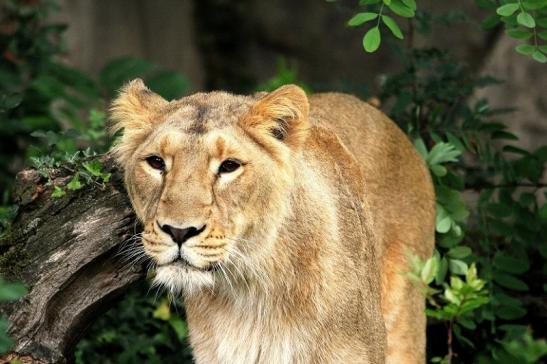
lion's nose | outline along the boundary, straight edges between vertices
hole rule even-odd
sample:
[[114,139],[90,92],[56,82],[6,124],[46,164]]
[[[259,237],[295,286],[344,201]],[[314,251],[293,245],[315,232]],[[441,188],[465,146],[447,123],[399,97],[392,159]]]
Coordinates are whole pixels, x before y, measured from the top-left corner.
[[177,228],[170,225],[165,224],[160,226],[161,230],[165,232],[170,235],[174,242],[176,242],[179,247],[185,242],[192,237],[200,234],[205,229],[206,225],[204,225],[200,228],[193,227],[183,228]]

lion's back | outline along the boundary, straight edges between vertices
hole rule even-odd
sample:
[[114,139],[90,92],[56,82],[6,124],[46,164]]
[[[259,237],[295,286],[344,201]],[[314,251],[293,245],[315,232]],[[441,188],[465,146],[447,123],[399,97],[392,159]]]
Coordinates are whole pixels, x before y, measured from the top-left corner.
[[[341,94],[329,93],[310,97],[310,118],[316,129],[321,130],[325,127],[335,132],[341,142],[353,156],[362,171],[354,174],[356,182],[363,185],[361,198],[366,206],[364,220],[372,220],[371,226],[375,240],[376,255],[380,273],[381,308],[387,336],[386,364],[405,363],[425,363],[425,333],[426,329],[425,300],[421,293],[402,273],[409,271],[408,254],[412,253],[426,259],[431,255],[434,243],[435,208],[433,187],[427,168],[404,133],[382,112],[353,96]],[[340,154],[340,143],[332,142],[324,144],[323,152],[329,154]]]
[[[310,118],[313,123],[326,125],[338,135],[342,142],[358,161],[363,173],[365,184],[365,197],[374,218],[375,235],[383,242],[383,249],[395,248],[396,250],[408,248],[423,257],[430,256],[433,241],[424,241],[418,237],[425,237],[433,235],[434,217],[434,192],[429,174],[422,160],[406,136],[387,116],[377,109],[353,96],[339,93],[323,93],[310,96]],[[389,246],[402,241],[399,237],[405,237],[405,247]]]

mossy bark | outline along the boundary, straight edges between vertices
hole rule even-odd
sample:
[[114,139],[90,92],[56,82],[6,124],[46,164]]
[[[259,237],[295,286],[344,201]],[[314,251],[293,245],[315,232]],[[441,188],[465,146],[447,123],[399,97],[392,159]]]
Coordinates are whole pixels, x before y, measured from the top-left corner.
[[[8,281],[22,281],[28,288],[28,294],[18,301],[0,306],[0,313],[10,321],[9,334],[15,343],[12,356],[49,363],[63,363],[70,360],[72,350],[87,328],[98,314],[107,310],[110,303],[135,281],[143,278],[143,266],[126,266],[119,254],[121,243],[137,232],[136,221],[121,181],[121,175],[107,158],[102,162],[114,175],[105,189],[88,187],[76,192],[68,192],[63,198],[51,198],[51,189],[43,185],[44,181],[36,171],[22,171],[18,176],[16,198],[20,204],[20,210],[10,232],[0,239],[0,274]],[[68,177],[61,174],[54,177],[54,184],[64,184]],[[7,360],[7,355],[0,360]]]

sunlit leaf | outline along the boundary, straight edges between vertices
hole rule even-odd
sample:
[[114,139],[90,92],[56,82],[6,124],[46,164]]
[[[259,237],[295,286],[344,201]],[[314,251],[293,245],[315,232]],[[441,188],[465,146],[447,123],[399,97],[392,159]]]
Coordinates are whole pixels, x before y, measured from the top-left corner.
[[401,31],[401,30],[397,24],[394,19],[386,15],[383,15],[382,18],[383,23],[388,27],[394,36],[400,39],[403,39],[404,37]]
[[519,7],[518,3],[509,3],[511,4],[506,4],[499,7],[496,11],[497,14],[505,17],[513,15],[519,8]]
[[378,13],[368,12],[363,12],[355,15],[349,20],[347,24],[352,27],[358,26],[375,19],[378,17]]
[[365,51],[369,52],[370,53],[374,52],[379,48],[381,41],[381,37],[379,28],[376,26],[367,31],[363,39],[363,44]]

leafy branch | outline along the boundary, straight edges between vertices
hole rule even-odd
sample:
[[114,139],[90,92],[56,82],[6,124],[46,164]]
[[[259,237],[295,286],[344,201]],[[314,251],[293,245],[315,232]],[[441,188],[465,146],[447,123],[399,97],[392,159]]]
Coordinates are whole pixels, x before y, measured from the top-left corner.
[[[477,6],[492,10],[493,14],[484,20],[482,25],[484,29],[491,29],[501,24],[505,29],[506,35],[522,42],[514,49],[519,53],[531,57],[538,62],[547,63],[547,45],[541,41],[547,41],[547,1],[541,0],[502,0],[501,4],[495,0],[474,0]],[[404,39],[404,35],[394,18],[385,14],[387,9],[397,16],[411,20],[415,19],[417,11],[417,5],[415,0],[360,0],[359,5],[364,11],[359,12],[348,21],[347,26],[355,27],[376,21],[365,33],[363,39],[363,46],[366,52],[371,53],[377,51],[381,44],[382,38],[380,24],[384,24],[395,38]],[[409,27],[410,37],[413,37],[414,26]]]

